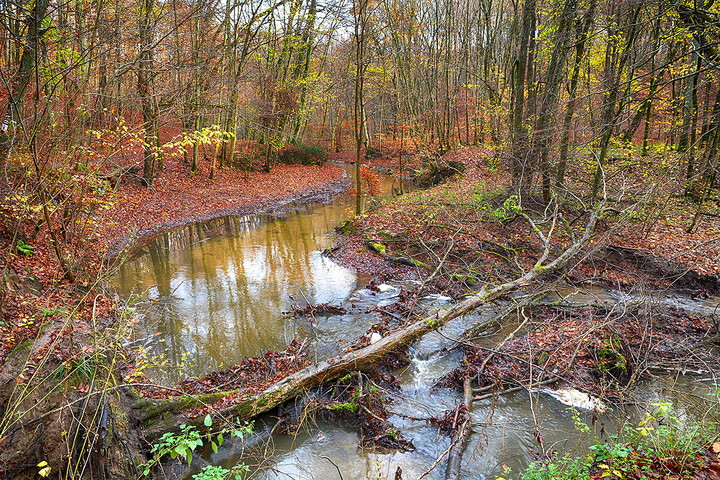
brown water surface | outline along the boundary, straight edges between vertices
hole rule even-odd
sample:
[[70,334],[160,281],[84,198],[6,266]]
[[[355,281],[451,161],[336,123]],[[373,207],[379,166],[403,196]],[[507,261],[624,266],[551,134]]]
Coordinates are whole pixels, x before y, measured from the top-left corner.
[[[173,382],[184,376],[201,376],[210,371],[224,368],[271,349],[282,349],[298,334],[296,321],[281,312],[290,310],[292,303],[343,303],[359,285],[356,274],[327,258],[321,252],[336,243],[334,229],[353,213],[354,195],[339,195],[329,203],[300,207],[290,213],[227,217],[189,225],[160,235],[123,265],[114,280],[114,285],[122,297],[127,298],[134,294],[144,299],[137,307],[141,315],[135,330],[138,344],[145,344],[156,362],[165,366],[154,372],[158,379]],[[392,179],[382,178],[385,197],[390,196]]]

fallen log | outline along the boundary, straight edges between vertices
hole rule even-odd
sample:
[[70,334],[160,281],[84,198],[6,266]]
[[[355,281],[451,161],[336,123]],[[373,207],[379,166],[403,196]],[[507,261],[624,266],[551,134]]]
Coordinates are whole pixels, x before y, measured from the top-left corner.
[[[582,237],[578,239],[549,264],[543,265],[551,249],[550,236],[545,237],[537,230],[545,245],[545,250],[533,268],[521,277],[497,286],[486,286],[449,309],[439,311],[429,317],[414,322],[365,347],[343,353],[334,357],[308,366],[284,378],[258,394],[252,396],[211,414],[217,420],[248,420],[267,412],[308,390],[352,372],[366,370],[383,356],[441,327],[447,323],[538,279],[563,268],[589,242],[597,222],[604,210],[599,208],[590,215],[590,219],[584,230]],[[143,421],[146,425],[153,424],[146,432],[146,437],[151,441],[169,430],[175,430],[180,423],[202,426],[204,419],[200,417],[189,419],[178,416],[167,416],[160,418],[152,412],[163,411],[162,408],[147,409],[148,414],[144,416]],[[215,421],[213,426],[223,423]]]
[[431,268],[426,264],[417,260],[411,259],[404,257],[395,257],[387,254],[385,246],[381,243],[370,240],[366,240],[366,244],[368,248],[375,252],[388,261],[397,263],[408,266],[412,266],[422,268]]

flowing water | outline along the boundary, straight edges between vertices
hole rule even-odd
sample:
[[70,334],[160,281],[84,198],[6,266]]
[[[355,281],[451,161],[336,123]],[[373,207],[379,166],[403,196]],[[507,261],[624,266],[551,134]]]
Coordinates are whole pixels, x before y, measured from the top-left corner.
[[[135,346],[141,346],[157,367],[150,371],[156,380],[171,384],[186,376],[198,376],[227,367],[268,350],[284,348],[292,338],[312,338],[317,357],[327,357],[363,333],[379,318],[366,312],[369,307],[393,302],[401,286],[386,285],[378,295],[364,288],[368,280],[324,257],[322,251],[336,243],[334,229],[353,212],[354,197],[341,194],[328,203],[298,207],[290,213],[229,217],[191,225],[161,235],[126,262],[115,279],[115,287],[124,298],[139,295]],[[411,453],[376,452],[359,448],[358,433],[318,420],[317,427],[294,436],[270,435],[272,417],[260,418],[255,428],[257,433],[244,447],[228,440],[216,454],[208,451],[196,458],[188,476],[206,464],[233,466],[239,461],[252,462],[253,452],[263,457],[271,437],[270,467],[253,469],[253,478],[336,479],[394,478],[399,466],[405,479],[419,478],[450,445],[450,439],[438,434],[436,427],[404,417],[442,416],[445,410],[454,409],[460,400],[458,392],[431,388],[434,382],[460,363],[461,353],[450,348],[478,318],[495,315],[501,307],[489,306],[473,315],[452,321],[439,332],[428,334],[411,348],[411,364],[400,373],[401,392],[390,392],[392,421],[417,448]],[[587,438],[577,431],[578,421],[612,432],[624,416],[610,413],[593,422],[591,414],[581,412],[574,420],[566,405],[547,394],[535,391],[504,395],[495,400],[476,401],[471,415],[476,423],[464,460],[466,478],[496,478],[504,465],[516,472],[531,462],[542,449],[533,433],[538,427],[544,436],[544,447],[565,451],[587,448]],[[640,387],[642,403],[660,399],[672,400],[679,416],[695,417],[702,412],[694,410],[695,401],[717,391],[713,379],[660,377]],[[318,317],[312,323],[280,313],[306,303],[353,304],[349,314]],[[559,292],[567,303],[633,301],[625,295],[600,290]],[[717,299],[702,301],[668,298],[664,302],[710,314],[719,307]],[[436,296],[423,299],[427,309],[449,306],[452,300]],[[444,478],[444,461],[424,478]],[[384,196],[390,196],[391,182],[383,178]]]

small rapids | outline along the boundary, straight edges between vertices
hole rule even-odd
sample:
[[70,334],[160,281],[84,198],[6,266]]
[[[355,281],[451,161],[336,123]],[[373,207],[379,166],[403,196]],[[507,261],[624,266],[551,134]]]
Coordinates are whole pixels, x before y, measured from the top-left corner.
[[[113,282],[124,299],[139,295],[135,347],[141,347],[151,375],[157,381],[172,385],[183,377],[198,377],[270,350],[282,349],[294,338],[311,338],[315,359],[326,358],[344,349],[380,320],[377,310],[396,302],[404,285],[378,285],[378,292],[364,287],[370,280],[330,261],[322,252],[336,243],[334,228],[351,215],[353,197],[340,195],[328,203],[288,210],[269,216],[227,217],[165,233],[128,260]],[[448,448],[451,440],[424,419],[442,416],[445,411],[455,409],[462,397],[458,392],[435,386],[439,379],[462,363],[462,351],[455,348],[475,322],[496,316],[504,307],[490,304],[470,315],[451,321],[439,331],[428,334],[410,348],[410,364],[397,372],[400,390],[384,392],[391,399],[389,420],[417,447],[411,452],[386,452],[360,448],[358,432],[315,418],[295,436],[273,433],[274,417],[264,416],[255,421],[255,434],[243,444],[227,440],[216,454],[209,449],[195,456],[192,467],[171,466],[173,476],[190,478],[208,464],[230,467],[241,461],[251,466],[254,479],[342,479],[395,478],[420,478]],[[585,451],[589,438],[577,429],[580,422],[590,425],[595,433],[612,434],[626,417],[643,419],[642,406],[659,399],[672,401],[679,417],[697,419],[694,398],[707,398],[718,389],[711,378],[662,375],[638,384],[633,395],[639,406],[616,412],[609,409],[599,417],[581,408],[573,410],[546,390],[519,391],[475,402],[472,412],[473,429],[462,465],[465,478],[496,478],[506,466],[516,473],[546,451]],[[643,296],[594,288],[561,291],[547,301],[569,306],[582,304],[627,305],[643,300]],[[705,315],[718,314],[718,299],[657,297],[663,305]],[[323,303],[345,307],[348,313],[306,318],[280,314],[296,305]],[[481,345],[491,346],[518,326],[512,323],[478,340]],[[428,311],[453,305],[451,299],[438,295],[425,297],[421,303]],[[444,479],[444,460],[423,478]],[[390,196],[392,182],[384,177],[383,190]],[[545,442],[539,444],[535,431],[541,432]]]

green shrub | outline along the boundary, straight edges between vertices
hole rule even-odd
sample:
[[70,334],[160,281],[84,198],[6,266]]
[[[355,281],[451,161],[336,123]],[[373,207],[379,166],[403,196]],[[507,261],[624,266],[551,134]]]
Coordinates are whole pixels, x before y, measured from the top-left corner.
[[319,166],[324,165],[328,158],[327,152],[321,147],[316,145],[294,144],[288,144],[278,151],[278,160],[283,163],[288,164],[317,165]]
[[579,480],[590,479],[590,467],[580,458],[575,458],[568,456],[563,456],[555,455],[552,460],[546,463],[540,462],[532,463],[522,474],[520,478],[523,480]]

